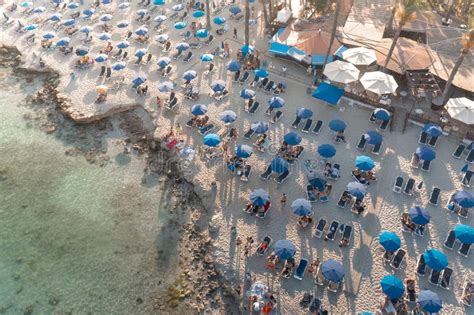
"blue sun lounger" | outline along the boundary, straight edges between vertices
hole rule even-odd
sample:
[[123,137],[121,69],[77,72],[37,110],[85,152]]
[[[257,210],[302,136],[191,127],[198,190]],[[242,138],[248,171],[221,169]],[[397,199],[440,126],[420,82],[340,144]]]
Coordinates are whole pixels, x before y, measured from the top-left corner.
[[295,279],[302,280],[305,274],[307,268],[308,262],[309,261],[304,258],[301,258],[297,268],[295,271],[294,276]]

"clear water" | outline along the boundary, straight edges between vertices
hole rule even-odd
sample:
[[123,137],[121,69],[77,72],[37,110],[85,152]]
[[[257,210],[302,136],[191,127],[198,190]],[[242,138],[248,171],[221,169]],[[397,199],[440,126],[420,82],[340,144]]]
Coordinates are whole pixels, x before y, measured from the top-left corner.
[[49,136],[34,127],[29,127],[22,116],[32,110],[21,105],[23,98],[33,90],[22,83],[15,83],[6,71],[0,70],[0,307],[0,314],[22,314],[32,310],[32,314],[88,314],[147,314],[152,312],[153,298],[158,290],[167,266],[174,263],[173,258],[163,259],[162,250],[175,251],[178,239],[168,230],[166,213],[159,208],[165,198],[158,184],[151,187],[142,184],[144,161],[139,157],[124,159],[120,154],[121,148],[113,144],[116,139],[109,138],[108,151],[112,162],[104,167],[89,164],[82,156],[66,156],[64,143],[53,136]]

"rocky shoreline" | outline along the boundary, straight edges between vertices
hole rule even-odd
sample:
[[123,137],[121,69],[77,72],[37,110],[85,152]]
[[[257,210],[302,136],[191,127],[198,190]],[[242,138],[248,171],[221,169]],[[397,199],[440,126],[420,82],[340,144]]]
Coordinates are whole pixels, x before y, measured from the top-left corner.
[[[175,279],[151,301],[157,313],[174,313],[189,311],[200,313],[216,311],[228,314],[239,314],[240,295],[217,269],[213,259],[213,241],[209,226],[213,213],[205,207],[193,184],[185,178],[179,166],[179,160],[161,148],[161,143],[153,138],[154,127],[150,115],[138,104],[122,107],[117,111],[112,110],[97,116],[85,117],[77,116],[71,108],[71,101],[57,90],[60,78],[58,73],[49,68],[31,68],[21,62],[21,54],[16,47],[0,46],[0,67],[12,68],[14,75],[29,82],[38,77],[42,79],[43,85],[41,89],[26,99],[26,104],[32,108],[32,113],[24,116],[28,126],[36,127],[48,134],[64,141],[68,147],[65,151],[65,155],[83,155],[88,162],[102,167],[112,162],[103,143],[103,138],[106,134],[115,130],[111,117],[120,121],[118,129],[124,136],[116,143],[123,146],[123,154],[145,155],[147,166],[143,171],[142,183],[146,183],[149,177],[165,177],[164,185],[172,189],[174,198],[172,204],[162,205],[173,215],[170,223],[179,226],[179,271]],[[140,296],[135,303],[140,304],[145,302]]]

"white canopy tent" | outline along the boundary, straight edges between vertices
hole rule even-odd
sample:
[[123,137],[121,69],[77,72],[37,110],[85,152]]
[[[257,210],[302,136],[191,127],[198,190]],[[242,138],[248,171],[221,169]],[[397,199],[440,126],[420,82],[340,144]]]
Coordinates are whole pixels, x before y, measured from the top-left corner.
[[368,72],[363,75],[360,80],[361,83],[366,90],[374,93],[379,95],[390,94],[394,93],[398,87],[398,85],[395,80],[391,75],[384,73],[380,71],[376,71],[372,72]]
[[377,59],[377,58],[374,50],[363,47],[355,47],[357,48],[352,48],[348,49],[342,53],[342,55],[343,59],[355,65],[370,65],[378,60]]
[[474,125],[474,101],[464,97],[461,98],[452,98],[446,103],[446,108],[451,118],[459,121],[469,125]]
[[327,64],[324,70],[324,75],[330,80],[334,82],[342,83],[347,84],[358,80],[360,72],[354,65],[343,61],[338,60]]

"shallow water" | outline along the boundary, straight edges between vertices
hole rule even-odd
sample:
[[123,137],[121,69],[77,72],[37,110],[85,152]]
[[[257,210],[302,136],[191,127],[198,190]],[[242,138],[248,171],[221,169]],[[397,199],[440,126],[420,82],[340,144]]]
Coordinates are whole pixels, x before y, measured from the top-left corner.
[[0,127],[0,314],[21,314],[32,309],[34,314],[68,313],[83,314],[137,314],[150,313],[153,298],[163,278],[163,273],[168,264],[174,264],[174,259],[161,260],[162,243],[172,252],[176,250],[177,239],[162,222],[169,222],[166,214],[159,209],[165,198],[158,184],[151,187],[142,185],[144,162],[142,157],[121,155],[122,148],[115,145],[113,137],[108,138],[108,152],[111,162],[104,167],[89,164],[82,156],[65,156],[65,143],[55,137],[47,135],[35,127],[28,126],[22,116],[33,109],[21,105],[24,98],[33,89],[13,80],[5,70],[0,71],[0,112],[2,116]]

